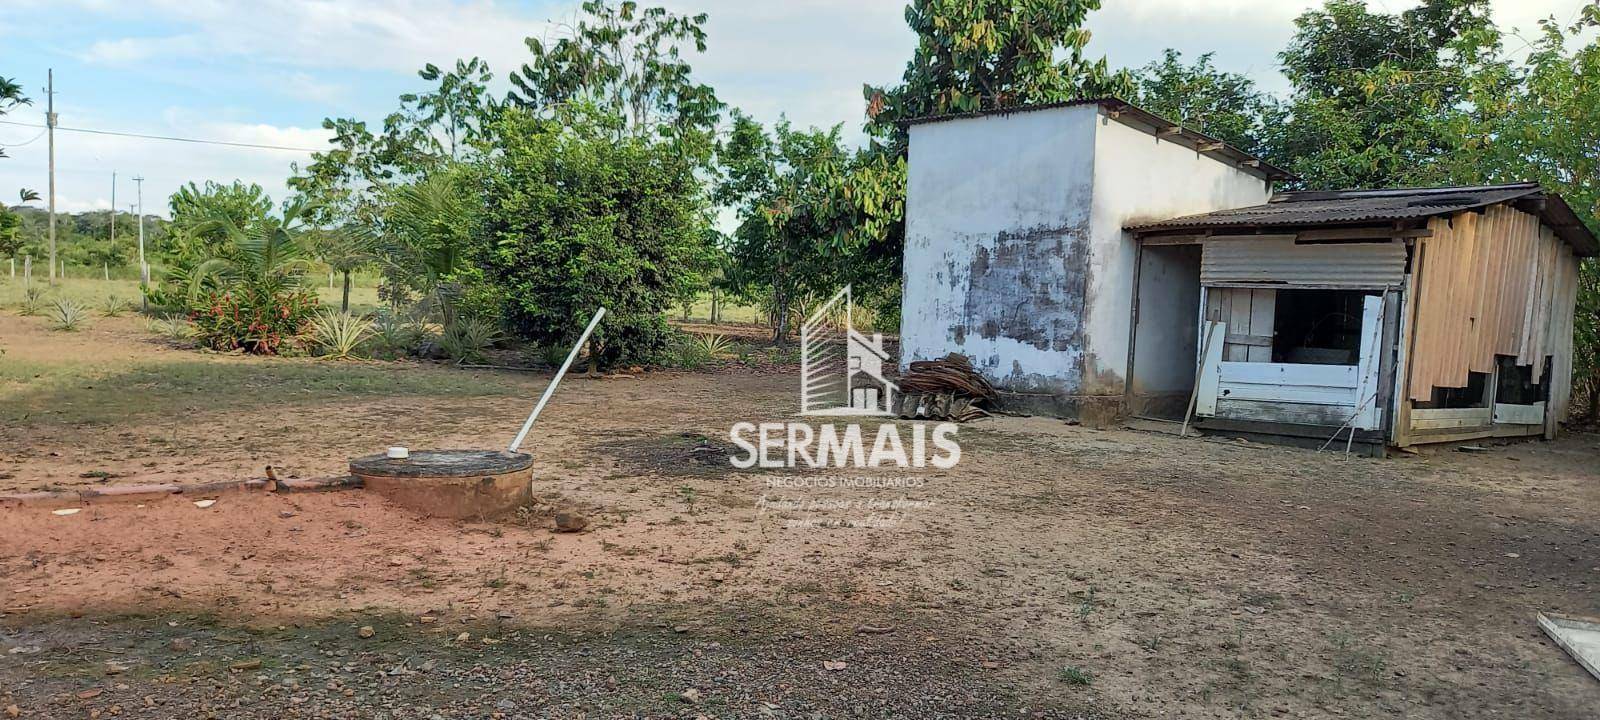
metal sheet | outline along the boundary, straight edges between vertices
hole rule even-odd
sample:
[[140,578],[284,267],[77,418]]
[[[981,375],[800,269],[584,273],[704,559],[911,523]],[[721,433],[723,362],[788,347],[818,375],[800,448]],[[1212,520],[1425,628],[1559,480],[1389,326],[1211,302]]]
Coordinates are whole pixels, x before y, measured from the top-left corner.
[[1208,285],[1222,285],[1232,283],[1270,283],[1287,287],[1333,287],[1366,288],[1398,287],[1404,281],[1405,261],[1405,246],[1398,241],[1364,243],[1298,244],[1287,238],[1265,240],[1253,239],[1212,238],[1203,243],[1201,282]]

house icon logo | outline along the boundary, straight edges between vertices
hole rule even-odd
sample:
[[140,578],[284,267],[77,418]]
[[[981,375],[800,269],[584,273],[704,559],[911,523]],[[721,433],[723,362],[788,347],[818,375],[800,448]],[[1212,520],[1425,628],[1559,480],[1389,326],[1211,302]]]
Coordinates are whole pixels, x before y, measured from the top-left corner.
[[883,372],[888,356],[880,333],[875,333],[869,338],[856,331],[853,326],[851,286],[847,285],[812,314],[801,328],[801,416],[892,416],[898,387],[884,377]]

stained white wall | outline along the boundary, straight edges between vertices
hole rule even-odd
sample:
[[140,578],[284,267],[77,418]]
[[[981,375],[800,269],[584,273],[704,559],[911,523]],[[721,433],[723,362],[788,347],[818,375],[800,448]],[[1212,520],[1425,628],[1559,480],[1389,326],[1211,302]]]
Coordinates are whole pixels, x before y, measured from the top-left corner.
[[[1097,123],[1088,269],[1089,282],[1085,317],[1085,395],[1121,396],[1124,391],[1131,335],[1133,287],[1137,250],[1134,238],[1122,228],[1137,223],[1265,203],[1271,195],[1270,185],[1261,176],[1179,144],[1156,137],[1154,128],[1142,129],[1102,116]],[[1139,347],[1140,352],[1163,352],[1162,347]]]
[[915,125],[910,129],[901,362],[940,357],[952,351],[967,354],[991,379],[1017,389],[1071,392],[1078,386],[1082,345],[1080,329],[1084,282],[1080,258],[1088,240],[1097,106],[1083,106]]
[[1096,397],[1119,404],[1127,377],[1136,253],[1132,238],[1121,231],[1128,223],[1264,203],[1270,190],[1262,177],[1111,119],[1095,104],[919,124],[910,128],[901,364],[963,352],[992,380],[1009,389],[1046,393],[1058,398]]

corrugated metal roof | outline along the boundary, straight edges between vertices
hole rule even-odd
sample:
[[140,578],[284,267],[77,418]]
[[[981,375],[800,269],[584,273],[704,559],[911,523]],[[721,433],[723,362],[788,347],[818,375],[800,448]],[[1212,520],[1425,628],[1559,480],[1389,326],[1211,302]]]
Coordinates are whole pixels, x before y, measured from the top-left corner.
[[1543,200],[1538,211],[1542,218],[1582,255],[1594,255],[1598,246],[1594,236],[1576,220],[1569,207],[1557,196],[1545,193],[1536,182],[1490,186],[1278,193],[1268,204],[1212,212],[1128,226],[1127,230],[1140,233],[1167,231],[1302,227],[1396,221],[1446,215],[1526,198]]
[[1098,105],[1105,109],[1108,116],[1125,124],[1155,133],[1161,138],[1201,152],[1211,153],[1241,168],[1270,180],[1299,180],[1298,176],[1245,151],[1211,136],[1154,114],[1123,100],[1112,97],[1099,97],[988,109],[972,112],[927,116],[903,120],[899,124],[906,127],[973,118],[990,117],[1086,105]]

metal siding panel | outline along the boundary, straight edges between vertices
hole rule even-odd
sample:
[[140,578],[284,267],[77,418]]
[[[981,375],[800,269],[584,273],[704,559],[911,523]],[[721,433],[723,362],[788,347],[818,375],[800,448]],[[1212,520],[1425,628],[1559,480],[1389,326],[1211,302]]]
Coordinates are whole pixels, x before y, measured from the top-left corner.
[[1203,243],[1201,281],[1206,284],[1247,283],[1271,283],[1291,286],[1354,287],[1362,288],[1398,287],[1404,279],[1405,247],[1398,241],[1371,243],[1299,244],[1287,239],[1240,239],[1214,238]]

